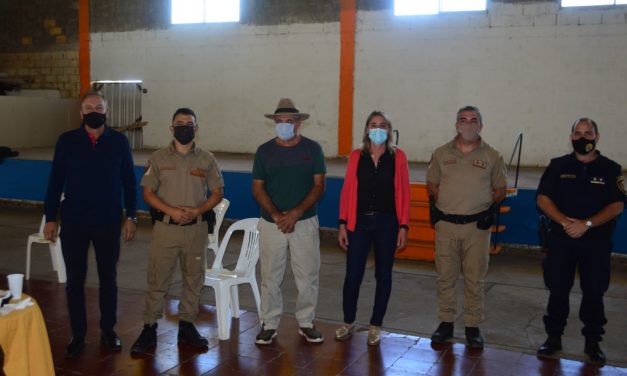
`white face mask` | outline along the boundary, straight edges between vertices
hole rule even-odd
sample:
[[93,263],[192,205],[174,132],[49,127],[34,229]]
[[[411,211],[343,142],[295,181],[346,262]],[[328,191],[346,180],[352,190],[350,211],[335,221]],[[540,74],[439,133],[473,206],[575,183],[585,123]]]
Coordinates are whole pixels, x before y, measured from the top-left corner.
[[294,137],[294,124],[292,123],[277,123],[275,126],[275,132],[278,138],[284,141],[288,140]]

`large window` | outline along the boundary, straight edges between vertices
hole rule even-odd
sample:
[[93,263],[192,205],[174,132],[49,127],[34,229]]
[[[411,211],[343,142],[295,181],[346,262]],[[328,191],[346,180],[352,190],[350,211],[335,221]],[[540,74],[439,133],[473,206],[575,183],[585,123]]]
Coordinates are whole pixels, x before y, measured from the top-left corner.
[[562,0],[561,3],[562,7],[591,6],[615,5],[627,4],[627,0]]
[[424,15],[437,14],[441,12],[477,11],[482,11],[486,10],[486,0],[395,0],[394,7],[394,14],[398,16],[413,15]]
[[240,7],[239,0],[171,0],[171,24],[207,23],[224,22],[238,22],[240,17]]

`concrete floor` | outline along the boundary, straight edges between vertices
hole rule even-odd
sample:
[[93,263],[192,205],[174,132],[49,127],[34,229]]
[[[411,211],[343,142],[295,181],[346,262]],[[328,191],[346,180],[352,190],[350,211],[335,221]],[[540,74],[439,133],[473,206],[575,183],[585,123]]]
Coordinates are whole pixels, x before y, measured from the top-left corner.
[[[492,257],[486,285],[486,320],[481,326],[488,346],[535,354],[535,349],[544,339],[542,320],[548,295],[541,278],[541,254],[532,250],[505,249],[501,254]],[[438,324],[436,314],[435,272],[433,264],[413,261],[397,261],[394,270],[392,294],[384,324],[385,330],[428,338]],[[627,314],[627,264],[624,258],[616,258],[613,267],[612,283],[605,300],[608,320],[607,331],[602,347],[606,352],[609,364],[627,368]],[[41,218],[41,209],[0,207],[0,273],[24,272],[26,240],[29,234],[36,232]],[[341,295],[345,264],[344,254],[336,245],[335,234],[329,232],[322,235],[322,264],[320,272],[320,289],[317,319],[337,323],[342,322]],[[136,239],[123,245],[118,271],[120,288],[128,291],[143,292],[146,286],[146,268],[151,228],[148,221],[140,220]],[[564,339],[564,350],[559,357],[583,360],[583,337],[579,334],[581,325],[577,318],[578,305],[581,296],[576,286],[571,296],[571,315]],[[357,319],[358,323],[368,325],[375,284],[372,260],[363,281]],[[52,281],[56,280],[46,247],[35,246],[31,278]],[[283,284],[284,306],[286,313],[293,313],[296,290],[289,266]],[[245,287],[239,290],[242,309],[253,310],[254,304],[250,290]],[[97,277],[92,253],[88,278],[88,285],[97,286]],[[181,284],[180,276],[176,275],[170,289],[170,296],[178,296]],[[463,342],[463,323],[460,317],[456,323],[456,341]],[[213,304],[213,294],[210,289],[204,289],[202,303]],[[236,256],[231,250],[225,259],[225,266],[233,266]],[[0,288],[5,288],[6,282],[0,280]]]

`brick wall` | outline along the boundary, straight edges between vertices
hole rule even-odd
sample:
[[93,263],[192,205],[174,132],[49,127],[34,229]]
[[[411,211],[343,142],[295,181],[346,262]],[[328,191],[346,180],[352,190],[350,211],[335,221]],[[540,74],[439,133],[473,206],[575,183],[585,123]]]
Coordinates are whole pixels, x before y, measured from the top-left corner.
[[75,98],[79,97],[78,50],[74,51],[38,52],[0,53],[0,72],[5,73],[8,78],[20,79],[24,82],[22,86],[23,89],[47,89],[58,90],[63,98]]
[[22,80],[22,89],[49,89],[58,90],[62,97],[77,97],[79,93],[78,58],[78,0],[23,0],[19,1],[0,1],[0,77]]

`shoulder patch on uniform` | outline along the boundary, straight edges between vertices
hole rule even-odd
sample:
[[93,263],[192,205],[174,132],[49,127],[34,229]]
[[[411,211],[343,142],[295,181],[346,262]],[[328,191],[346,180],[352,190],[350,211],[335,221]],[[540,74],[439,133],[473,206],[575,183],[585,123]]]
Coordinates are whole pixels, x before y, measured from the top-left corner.
[[622,176],[617,177],[617,185],[619,190],[625,195],[626,192],[625,191],[624,180],[624,176],[620,175]]
[[146,165],[144,171],[144,175],[150,175],[151,171],[151,161],[149,160]]
[[473,160],[473,166],[478,167],[484,169],[488,168],[487,167],[487,163],[485,161],[477,160]]
[[560,177],[562,179],[576,179],[576,175],[574,174],[561,174]]

